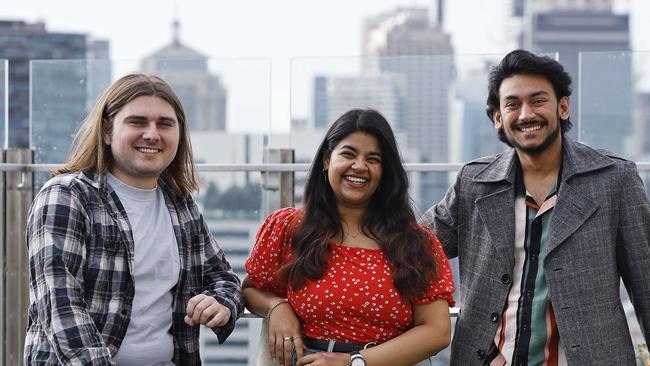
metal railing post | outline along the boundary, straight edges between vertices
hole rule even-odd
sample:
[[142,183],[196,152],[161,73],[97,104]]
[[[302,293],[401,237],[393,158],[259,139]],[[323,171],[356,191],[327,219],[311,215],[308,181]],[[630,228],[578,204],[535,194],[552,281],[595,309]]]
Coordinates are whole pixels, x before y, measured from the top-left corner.
[[[262,172],[262,210],[261,214],[264,218],[271,212],[284,207],[290,207],[294,206],[294,172],[277,172],[269,171],[267,172]],[[263,158],[263,162],[272,164],[276,163],[294,163],[294,149],[281,149],[265,148]]]
[[[33,198],[33,182],[32,173],[25,169],[23,171],[5,172],[5,204],[4,223],[5,231],[4,235],[5,267],[5,283],[4,311],[5,361],[5,365],[21,365],[23,361],[23,349],[27,323],[28,295],[28,252],[26,243],[25,232],[28,211]],[[24,164],[32,163],[33,153],[29,148],[7,148],[4,154],[5,162],[9,163]]]
[[[294,172],[285,172],[263,171],[261,180],[262,192],[262,210],[261,215],[263,219],[271,212],[284,207],[294,206]],[[261,325],[257,350],[256,366],[279,366],[277,362],[271,360],[268,348],[268,320],[264,318]],[[267,148],[264,150],[263,163],[294,163],[294,149],[277,149]]]

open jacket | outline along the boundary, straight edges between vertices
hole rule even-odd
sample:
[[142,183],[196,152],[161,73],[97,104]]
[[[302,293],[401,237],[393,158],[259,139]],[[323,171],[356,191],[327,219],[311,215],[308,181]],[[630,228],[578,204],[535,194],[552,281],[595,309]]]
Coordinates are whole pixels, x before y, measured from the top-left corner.
[[[634,163],[603,151],[593,149],[563,136],[563,168],[557,203],[550,223],[543,265],[560,336],[569,365],[637,365],[619,292],[621,277],[632,301],[646,341],[650,339],[650,205]],[[442,201],[427,211],[421,219],[435,230],[447,255],[459,259],[460,283],[460,310],[451,347],[451,365],[481,365],[493,341],[500,317],[506,303],[513,277],[515,229],[515,149],[510,149],[504,153],[470,162],[461,169],[453,186]]]
[[[105,175],[78,172],[56,176],[47,182],[35,198],[29,213],[26,233],[29,252],[30,282],[28,320],[24,359],[27,365],[110,365],[119,348],[128,328],[135,289],[132,277],[134,246],[131,229],[126,212],[117,195],[107,183]],[[174,341],[174,361],[176,365],[199,365],[199,326],[191,327],[184,322],[188,300],[195,294],[203,293],[213,297],[231,310],[231,317],[227,325],[213,329],[221,343],[233,331],[235,321],[244,309],[239,279],[235,275],[209,230],[193,199],[179,197],[159,179],[177,241],[181,267],[178,282],[173,291],[173,316],[171,333]]]

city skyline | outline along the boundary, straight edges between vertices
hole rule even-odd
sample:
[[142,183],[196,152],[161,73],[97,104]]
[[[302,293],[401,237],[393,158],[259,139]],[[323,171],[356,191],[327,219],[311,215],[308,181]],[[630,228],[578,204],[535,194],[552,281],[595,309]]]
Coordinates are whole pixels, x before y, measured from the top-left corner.
[[[119,61],[136,61],[169,43],[172,38],[172,21],[178,19],[181,25],[180,38],[183,43],[213,59],[232,58],[266,58],[271,65],[269,78],[271,82],[270,121],[263,121],[244,126],[228,126],[229,130],[238,131],[288,130],[292,118],[306,117],[303,113],[295,115],[291,97],[291,73],[292,61],[308,58],[354,56],[359,57],[362,53],[362,25],[365,18],[401,7],[425,7],[433,13],[436,1],[411,1],[389,0],[346,2],[339,0],[312,3],[284,0],[268,3],[257,0],[243,3],[206,3],[194,0],[176,2],[172,0],[155,3],[151,1],[131,2],[120,0],[107,4],[69,0],[56,4],[40,0],[4,3],[0,18],[24,20],[29,22],[44,21],[50,32],[83,32],[95,38],[110,40],[110,58]],[[495,0],[488,3],[477,0],[447,1],[445,8],[445,30],[450,33],[452,45],[458,54],[502,54],[513,48],[509,38],[513,29],[510,0]],[[650,50],[650,39],[641,36],[648,25],[642,20],[650,18],[650,3],[639,0],[614,1],[614,10],[619,13],[630,8],[631,49]],[[648,89],[650,82],[646,78],[640,82]],[[71,6],[76,12],[67,11]]]

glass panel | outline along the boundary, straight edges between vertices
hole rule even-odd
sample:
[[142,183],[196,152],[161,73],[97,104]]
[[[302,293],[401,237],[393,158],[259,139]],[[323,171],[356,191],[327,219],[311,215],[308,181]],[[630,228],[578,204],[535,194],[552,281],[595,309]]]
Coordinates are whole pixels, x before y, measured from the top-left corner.
[[[579,80],[574,80],[574,88],[578,88],[579,94],[578,100],[571,100],[578,103],[579,115],[577,122],[579,140],[591,146],[605,149],[626,158],[638,161],[647,161],[650,156],[650,75],[648,60],[649,52],[581,52],[579,58]],[[645,343],[637,321],[634,309],[622,285],[622,294],[623,304],[632,336],[635,345]],[[639,164],[640,174],[646,185],[646,191],[650,193],[649,165],[645,163]]]
[[[4,354],[7,353],[6,346],[5,335],[7,332],[4,318],[5,318],[5,264],[6,260],[5,247],[5,242],[4,237],[6,236],[4,230],[12,230],[10,228],[0,230],[3,239],[0,242],[1,253],[0,254],[0,291],[3,295],[3,297],[0,301],[0,359],[4,359]],[[7,147],[5,139],[5,132],[8,128],[7,124],[8,122],[8,106],[8,86],[7,84],[8,60],[0,60],[0,126],[2,126],[0,134],[3,148]],[[6,218],[6,213],[4,206],[1,217]],[[0,162],[4,162],[4,157],[0,158]],[[6,175],[2,174],[3,178]],[[3,191],[3,196],[5,195]]]
[[[158,75],[170,83],[182,102],[188,119],[197,163],[261,163],[262,149],[267,143],[270,126],[270,61],[266,59],[233,59],[229,60],[191,59],[146,59],[141,62],[129,61],[99,61],[93,60],[31,61],[31,144],[35,151],[35,162],[41,164],[60,164],[65,162],[69,153],[74,132],[101,93],[114,81],[127,73],[138,72]],[[37,188],[48,176],[39,174]],[[260,141],[257,146],[251,140]]]
[[644,54],[639,52],[636,57],[631,52],[580,52],[579,80],[573,82],[579,91],[578,107],[580,112],[578,121],[580,141],[594,147],[603,148],[630,159],[643,159],[649,156],[645,148],[647,138],[650,134],[641,119],[644,112],[646,120],[648,119],[648,92],[642,92],[638,89],[643,81],[644,74],[640,68],[640,62]]
[[6,60],[0,59],[0,127],[0,142],[3,147],[7,148],[7,142],[5,141],[6,133],[8,129],[7,122],[8,124],[8,61]]

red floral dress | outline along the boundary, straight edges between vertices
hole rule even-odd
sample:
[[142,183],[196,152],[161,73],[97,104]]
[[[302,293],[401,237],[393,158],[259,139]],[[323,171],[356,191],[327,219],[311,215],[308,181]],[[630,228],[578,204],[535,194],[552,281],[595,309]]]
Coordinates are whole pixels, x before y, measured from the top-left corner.
[[[412,307],[406,304],[393,285],[391,266],[380,249],[357,248],[330,243],[331,250],[328,267],[322,277],[295,291],[280,288],[276,270],[291,258],[290,240],[285,240],[294,216],[299,210],[291,207],[272,212],[258,231],[255,244],[245,265],[249,279],[257,288],[287,297],[294,310],[301,319],[304,334],[313,338],[355,343],[384,342],[397,336],[412,326],[413,316]],[[437,265],[437,275],[422,298],[416,299],[415,304],[427,304],[439,299],[446,299],[451,307],[455,305],[452,295],[454,291],[453,276],[447,259],[436,236],[426,227],[420,226],[428,234]]]

